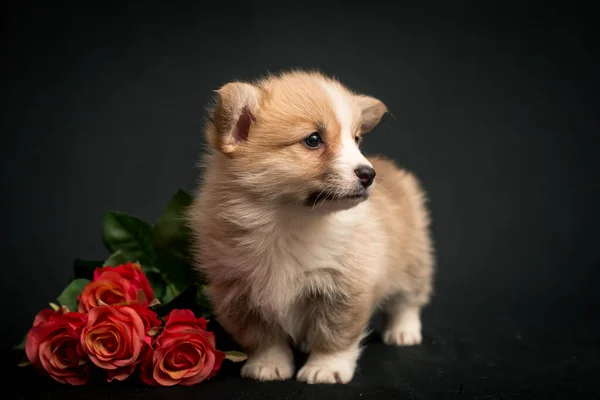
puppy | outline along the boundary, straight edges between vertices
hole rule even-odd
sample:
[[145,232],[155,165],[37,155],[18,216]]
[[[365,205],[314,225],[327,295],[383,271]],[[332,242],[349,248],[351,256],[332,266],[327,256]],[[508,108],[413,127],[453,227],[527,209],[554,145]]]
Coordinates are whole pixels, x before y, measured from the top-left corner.
[[196,267],[205,275],[216,318],[249,355],[241,370],[241,376],[263,381],[289,379],[296,374],[291,346],[297,346],[310,353],[307,360],[295,378],[308,383],[347,383],[353,379],[364,336],[373,312],[381,308],[387,318],[382,340],[389,345],[414,345],[421,343],[420,311],[431,299],[434,258],[424,194],[417,179],[383,158],[363,156],[359,147],[363,135],[377,126],[388,109],[379,99],[354,92],[336,80],[317,72],[290,71],[251,82],[231,82],[219,88],[205,128],[209,151],[204,158],[202,178],[188,215]]

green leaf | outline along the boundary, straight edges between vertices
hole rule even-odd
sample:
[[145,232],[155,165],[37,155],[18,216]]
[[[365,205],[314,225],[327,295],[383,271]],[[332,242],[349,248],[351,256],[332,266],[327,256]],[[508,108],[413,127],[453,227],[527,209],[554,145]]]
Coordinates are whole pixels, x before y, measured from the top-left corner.
[[167,284],[166,287],[165,292],[162,298],[160,299],[163,304],[166,304],[170,302],[180,294],[180,292],[175,288],[173,284]]
[[20,343],[12,347],[13,350],[24,350],[25,348],[26,343],[27,339],[27,333],[22,339]]
[[150,224],[134,216],[124,213],[110,212],[105,214],[103,222],[103,240],[109,250],[113,253],[120,250],[135,261],[148,265],[155,265],[156,259],[152,244],[152,228]]
[[186,210],[192,203],[192,197],[181,189],[171,197],[157,221],[152,232],[154,246],[163,250],[173,257],[182,261],[189,262],[189,246],[190,230],[186,221]]
[[75,259],[73,263],[74,273],[74,277],[75,279],[79,278],[92,279],[93,277],[94,270],[99,267],[103,266],[103,261],[90,261],[79,259]]
[[241,352],[237,351],[229,351],[225,352],[225,358],[233,362],[241,362],[246,360],[247,359],[247,355]]
[[120,265],[125,264],[129,261],[132,262],[136,262],[136,260],[132,260],[130,256],[126,255],[123,251],[119,249],[112,253],[102,265],[102,267],[106,267],[108,266],[112,267],[116,267]]
[[26,367],[32,365],[32,363],[26,358],[25,358],[16,365],[19,367]]
[[152,270],[148,270],[144,272],[149,281],[154,294],[154,297],[162,302],[166,292],[166,283],[159,271]]
[[192,280],[190,264],[190,229],[187,225],[186,220],[186,210],[190,205],[192,201],[192,197],[184,191],[180,190],[171,197],[165,208],[159,217],[152,231],[152,236],[155,253],[159,261],[158,266],[178,291],[184,291]]
[[85,286],[91,281],[87,279],[79,278],[71,281],[63,291],[57,298],[58,302],[62,305],[67,307],[71,311],[76,311],[78,307],[78,303],[77,298],[82,291]]
[[163,253],[161,250],[157,249],[156,253],[160,261],[159,267],[162,273],[167,277],[169,282],[176,288],[176,292],[182,292],[187,289],[192,282],[193,282],[190,265]]

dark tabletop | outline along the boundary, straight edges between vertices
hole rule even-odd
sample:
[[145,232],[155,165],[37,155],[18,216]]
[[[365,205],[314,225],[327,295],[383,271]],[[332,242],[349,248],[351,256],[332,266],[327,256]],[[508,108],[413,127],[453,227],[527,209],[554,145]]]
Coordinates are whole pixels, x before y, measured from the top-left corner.
[[[11,365],[12,399],[158,399],[175,398],[208,399],[408,399],[453,398],[484,399],[526,399],[595,398],[600,395],[600,324],[591,324],[592,316],[574,310],[566,314],[567,310],[558,306],[554,309],[561,317],[518,311],[504,324],[496,326],[484,325],[481,318],[466,317],[449,318],[436,314],[434,308],[425,314],[424,342],[418,347],[392,348],[384,345],[379,338],[380,319],[377,315],[373,321],[374,332],[365,342],[366,347],[353,381],[345,385],[310,385],[293,381],[262,383],[239,378],[240,364],[225,363],[217,376],[194,387],[154,388],[145,386],[134,377],[130,377],[127,381],[108,383],[98,376],[88,385],[81,387],[68,387],[39,376],[29,368],[19,369]],[[223,348],[232,348],[228,336],[212,323]],[[298,353],[296,363],[300,366],[305,357]],[[16,363],[20,360],[13,354],[12,361]]]

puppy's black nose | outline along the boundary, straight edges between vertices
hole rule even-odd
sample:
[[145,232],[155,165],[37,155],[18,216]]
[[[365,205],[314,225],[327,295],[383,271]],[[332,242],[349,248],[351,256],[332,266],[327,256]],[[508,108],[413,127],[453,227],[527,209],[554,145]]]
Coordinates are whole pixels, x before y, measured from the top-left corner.
[[370,186],[373,182],[376,175],[376,173],[374,169],[368,166],[361,166],[357,168],[356,167],[355,172],[356,176],[358,177],[362,185],[366,188]]

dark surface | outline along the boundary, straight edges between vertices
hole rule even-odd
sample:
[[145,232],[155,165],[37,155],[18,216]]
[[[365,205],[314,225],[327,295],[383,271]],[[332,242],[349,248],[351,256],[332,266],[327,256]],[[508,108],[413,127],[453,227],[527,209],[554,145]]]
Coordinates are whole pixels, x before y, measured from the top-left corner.
[[[178,398],[217,399],[396,399],[465,398],[473,399],[512,398],[522,399],[597,398],[600,393],[600,383],[597,378],[600,367],[600,326],[592,327],[580,324],[568,314],[561,325],[547,324],[540,330],[523,323],[518,330],[508,324],[476,330],[471,327],[455,327],[456,321],[448,321],[445,327],[426,317],[424,342],[421,346],[408,348],[391,348],[380,343],[378,318],[374,319],[376,331],[366,340],[366,347],[354,380],[347,385],[309,385],[291,380],[286,382],[260,383],[239,378],[239,364],[225,363],[220,373],[212,380],[195,387],[151,388],[145,386],[134,377],[127,382],[106,384],[98,377],[85,387],[65,387],[38,376],[31,370],[23,371],[15,377],[26,384],[19,387],[16,398],[27,399],[47,398],[126,399],[132,398],[147,399]],[[224,349],[232,348],[224,333],[216,330]],[[297,362],[298,368],[306,357],[298,354]]]
[[3,35],[3,105],[0,185],[3,215],[0,231],[3,266],[1,342],[5,349],[19,341],[35,314],[59,293],[70,277],[72,258],[102,259],[107,255],[99,237],[102,215],[106,210],[127,211],[153,222],[168,199],[178,188],[193,190],[197,174],[195,164],[203,142],[201,131],[204,108],[219,85],[237,78],[249,78],[282,68],[311,67],[335,75],[350,86],[383,99],[392,112],[364,142],[365,152],[386,154],[419,175],[430,195],[439,270],[436,279],[436,297],[424,316],[425,344],[417,348],[388,349],[374,335],[364,354],[355,380],[347,386],[317,387],[292,382],[264,384],[238,379],[237,366],[229,366],[213,381],[195,388],[149,389],[132,382],[76,388],[59,386],[13,366],[18,355],[5,356],[8,382],[25,382],[15,389],[18,398],[294,398],[430,398],[439,395],[470,398],[592,398],[597,391],[600,367],[598,314],[600,191],[597,163],[600,126],[598,92],[599,57],[591,8],[544,3],[469,4],[382,6],[372,1],[354,6],[298,4],[267,6],[249,3],[199,5],[150,1],[133,5],[101,3],[67,7],[54,3],[11,2],[7,7]]

